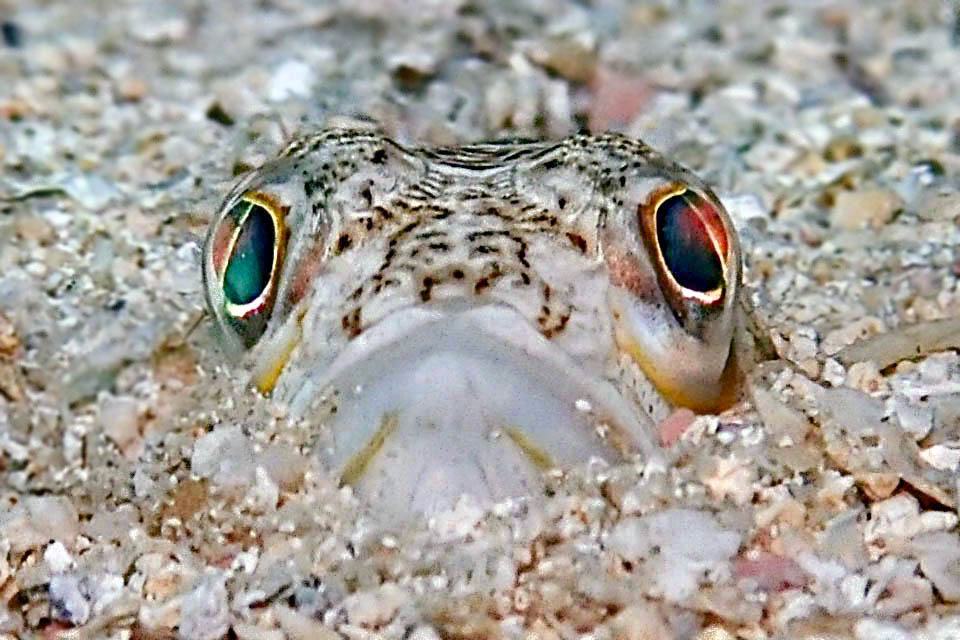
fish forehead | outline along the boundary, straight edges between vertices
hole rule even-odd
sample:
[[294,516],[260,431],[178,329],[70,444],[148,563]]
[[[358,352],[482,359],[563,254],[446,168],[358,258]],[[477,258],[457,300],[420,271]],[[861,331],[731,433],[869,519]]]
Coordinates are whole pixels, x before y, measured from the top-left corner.
[[[496,142],[443,148],[406,148],[383,136],[364,132],[327,131],[295,141],[281,154],[289,168],[286,172],[301,180],[308,203],[301,218],[294,218],[295,251],[328,261],[343,258],[354,267],[342,281],[355,285],[342,291],[339,303],[331,294],[319,296],[323,305],[341,307],[343,329],[352,337],[389,310],[373,311],[378,303],[394,309],[412,300],[428,303],[446,286],[450,295],[481,294],[510,303],[535,296],[540,313],[530,315],[548,336],[565,327],[572,309],[560,299],[601,259],[597,232],[611,215],[623,215],[628,189],[650,189],[670,179],[696,180],[641,142],[615,134],[577,136],[556,142]],[[305,295],[303,283],[289,291],[294,298]],[[304,280],[301,269],[296,269],[287,278]],[[327,275],[327,288],[341,279]]]
[[604,157],[610,161],[643,159],[649,162],[665,162],[662,155],[638,139],[611,132],[596,135],[581,134],[554,141],[511,139],[449,146],[419,146],[407,147],[379,133],[354,129],[326,129],[293,139],[278,156],[289,158],[305,158],[320,149],[349,149],[377,151],[388,148],[399,149],[446,166],[477,170],[492,169],[499,170],[521,161],[541,158],[555,151],[560,151],[564,158],[581,157],[589,164],[600,165],[606,164]]

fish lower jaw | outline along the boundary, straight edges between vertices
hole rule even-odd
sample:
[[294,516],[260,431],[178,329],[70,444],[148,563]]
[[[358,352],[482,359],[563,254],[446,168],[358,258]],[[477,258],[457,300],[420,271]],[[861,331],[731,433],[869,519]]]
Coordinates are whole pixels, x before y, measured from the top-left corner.
[[311,398],[323,397],[325,427],[315,449],[326,467],[355,489],[376,510],[386,514],[434,513],[451,507],[465,494],[486,505],[508,498],[542,493],[544,471],[557,466],[568,466],[597,457],[615,463],[631,453],[651,453],[653,443],[651,421],[618,393],[613,384],[575,361],[519,319],[516,311],[500,307],[469,310],[452,316],[421,317],[422,323],[400,322],[413,329],[383,341],[371,330],[365,354],[344,352],[326,372],[307,378],[290,403],[299,412],[310,414]]

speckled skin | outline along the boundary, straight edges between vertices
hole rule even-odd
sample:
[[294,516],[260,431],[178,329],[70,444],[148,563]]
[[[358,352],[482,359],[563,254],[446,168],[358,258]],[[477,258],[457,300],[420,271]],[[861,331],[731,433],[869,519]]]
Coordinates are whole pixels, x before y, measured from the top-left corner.
[[[373,132],[329,129],[297,140],[266,166],[246,177],[228,196],[210,231],[204,265],[208,301],[229,345],[246,356],[256,385],[318,426],[318,451],[330,468],[381,506],[427,511],[451,505],[463,491],[486,501],[536,490],[542,468],[600,456],[613,460],[631,453],[656,456],[654,422],[677,404],[714,409],[728,396],[740,255],[732,225],[716,199],[699,179],[639,141],[619,135],[576,136],[557,142],[505,142],[450,148],[407,148]],[[666,193],[686,187],[717,203],[725,279],[719,300],[708,305],[676,294],[642,225],[642,214]],[[249,320],[232,321],[225,312],[218,270],[217,229],[239,198],[252,193],[276,207],[284,224],[282,258],[269,304],[251,337]]]

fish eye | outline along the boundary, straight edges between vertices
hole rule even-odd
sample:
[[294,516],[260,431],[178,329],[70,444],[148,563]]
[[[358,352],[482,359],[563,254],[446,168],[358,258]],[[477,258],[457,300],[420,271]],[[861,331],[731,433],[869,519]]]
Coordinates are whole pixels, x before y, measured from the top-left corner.
[[211,240],[212,261],[221,302],[227,321],[237,332],[248,348],[255,344],[264,331],[276,292],[283,251],[284,232],[282,210],[273,200],[260,193],[247,193],[223,216]]
[[657,194],[641,211],[644,239],[651,250],[662,287],[675,314],[682,319],[689,304],[711,307],[722,302],[726,286],[729,245],[728,233],[719,206],[713,199],[699,193],[684,185],[675,185]]
[[722,288],[724,281],[724,257],[717,236],[726,237],[723,227],[714,205],[696,193],[687,190],[661,200],[655,212],[657,243],[667,271],[682,289],[708,296]]

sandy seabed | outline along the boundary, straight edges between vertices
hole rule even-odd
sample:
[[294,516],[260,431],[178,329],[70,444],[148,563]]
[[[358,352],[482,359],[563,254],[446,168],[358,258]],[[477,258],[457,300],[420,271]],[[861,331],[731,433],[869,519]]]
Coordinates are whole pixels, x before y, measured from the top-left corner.
[[[960,20],[952,2],[823,2],[428,2],[8,2],[0,10],[0,638],[387,638],[859,639],[960,638],[960,538],[957,515],[960,462]],[[198,260],[205,227],[235,177],[263,163],[297,132],[365,120],[403,142],[444,144],[510,136],[557,138],[579,130],[618,130],[643,138],[714,184],[736,223],[744,248],[744,289],[754,329],[772,356],[750,373],[743,401],[721,415],[693,419],[670,447],[665,467],[593,464],[549,474],[550,495],[485,511],[469,506],[404,529],[382,523],[324,472],[304,448],[311,430],[247,388],[242,373],[226,364],[204,312]]]

